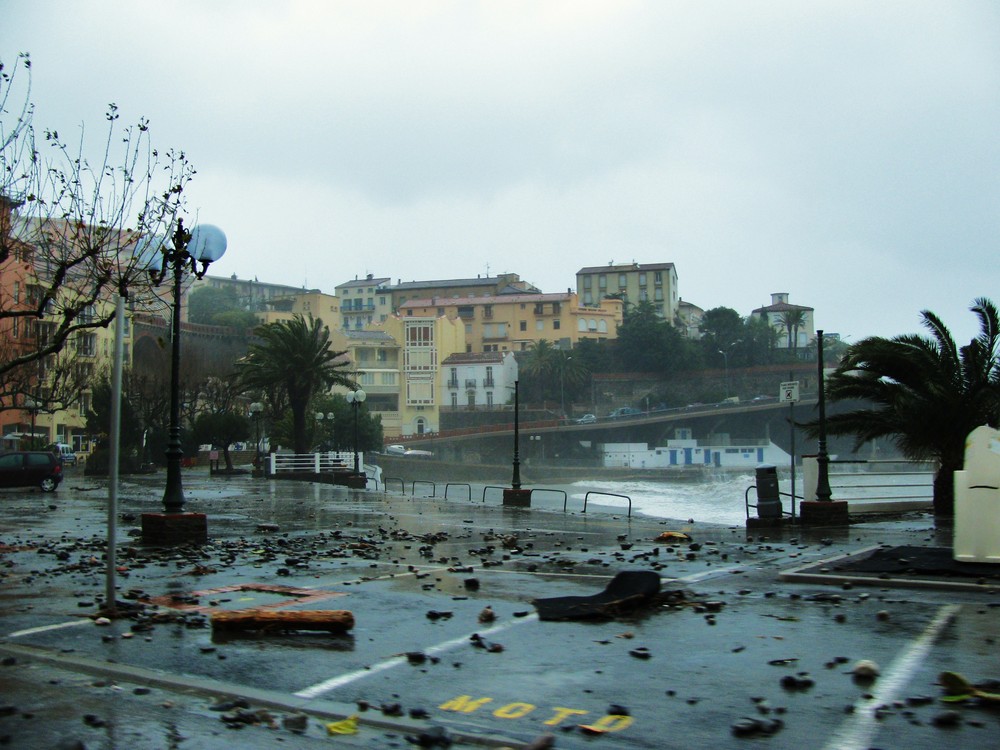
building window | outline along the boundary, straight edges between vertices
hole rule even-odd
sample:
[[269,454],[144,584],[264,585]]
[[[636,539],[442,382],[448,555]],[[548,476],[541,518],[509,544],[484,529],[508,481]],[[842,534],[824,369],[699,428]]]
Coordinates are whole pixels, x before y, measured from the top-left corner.
[[578,331],[583,332],[587,331],[587,321],[583,318],[578,318]]
[[654,281],[656,285],[661,285],[662,283],[662,272],[658,271],[654,271]]
[[656,301],[663,301],[663,292],[662,287],[657,287],[654,292],[654,297]]
[[379,349],[376,353],[376,360],[383,363],[387,361],[387,352],[383,349]]
[[607,280],[605,275],[601,274],[598,278],[598,286],[599,290],[603,293],[607,288]]
[[453,392],[449,395],[451,396],[451,406],[456,409],[458,405],[458,396],[457,392]]
[[535,326],[536,324],[536,331],[544,331],[544,321],[542,320],[537,320]]
[[375,384],[374,374],[365,372],[366,373],[360,373],[360,377],[359,379],[361,384],[370,386]]
[[625,289],[627,286],[627,279],[626,274],[622,273],[619,276],[618,281],[619,289]]
[[587,275],[582,277],[582,288],[589,291],[591,288],[591,276]]
[[561,321],[558,319],[554,320],[553,321],[553,329],[556,330],[560,330],[561,326]]
[[640,286],[645,286],[646,284],[646,273],[644,272],[640,272],[638,278],[638,282]]
[[607,333],[608,331],[607,320],[601,319],[598,324],[598,332]]
[[519,330],[524,333],[527,329],[527,322],[525,321],[520,321],[519,326]]
[[493,404],[493,391],[486,391],[486,402],[488,407],[492,408]]
[[90,333],[80,333],[77,338],[77,349],[79,355],[86,356],[92,356],[96,355],[96,334]]

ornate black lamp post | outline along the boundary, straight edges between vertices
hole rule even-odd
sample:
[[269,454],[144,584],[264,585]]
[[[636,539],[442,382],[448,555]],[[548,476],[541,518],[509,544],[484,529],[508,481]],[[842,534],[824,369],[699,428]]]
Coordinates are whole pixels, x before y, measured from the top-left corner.
[[[181,474],[181,461],[183,454],[181,443],[180,410],[180,353],[182,282],[185,272],[202,279],[210,264],[223,256],[228,241],[221,229],[211,225],[200,225],[190,232],[184,228],[182,219],[178,219],[176,230],[171,238],[172,246],[165,244],[157,250],[163,255],[160,267],[149,272],[155,285],[159,285],[171,272],[173,303],[171,329],[172,346],[171,355],[170,416],[168,448],[165,452],[167,460],[167,475],[163,501],[165,514],[182,514],[185,502]],[[148,534],[144,516],[144,537],[155,536],[164,541],[175,541],[172,534],[161,526]]]
[[365,391],[360,388],[354,391],[349,391],[346,396],[347,401],[351,406],[353,411],[354,423],[353,456],[353,472],[356,476],[360,474],[359,456],[358,423],[358,410],[360,406],[366,399],[367,395]]
[[514,380],[514,442],[513,465],[511,488],[503,490],[503,504],[515,506],[530,506],[531,489],[522,489],[520,473],[519,444],[519,381]]

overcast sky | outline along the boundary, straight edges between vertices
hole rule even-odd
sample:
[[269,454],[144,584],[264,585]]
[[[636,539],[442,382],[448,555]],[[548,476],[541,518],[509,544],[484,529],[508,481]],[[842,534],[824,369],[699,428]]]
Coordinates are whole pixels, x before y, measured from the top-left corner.
[[154,145],[185,150],[198,171],[187,198],[198,219],[224,228],[230,249],[209,273],[332,290],[336,284],[367,273],[410,281],[515,272],[550,293],[574,287],[578,268],[612,262],[674,262],[682,298],[706,309],[727,305],[745,316],[783,291],[793,303],[815,307],[816,326],[850,338],[918,332],[922,308],[940,314],[962,344],[978,331],[968,305],[981,295],[1000,303],[1000,5],[993,0],[735,1],[399,1],[3,0],[0,57],[9,65],[22,50],[32,54],[36,124],[69,134],[82,123],[98,131],[108,102],[118,103],[124,121],[149,117]]

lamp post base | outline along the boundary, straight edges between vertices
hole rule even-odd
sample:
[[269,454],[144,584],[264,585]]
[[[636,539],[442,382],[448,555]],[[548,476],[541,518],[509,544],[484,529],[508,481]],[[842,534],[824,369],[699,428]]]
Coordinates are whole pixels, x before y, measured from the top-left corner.
[[348,471],[335,472],[334,477],[334,484],[354,489],[367,489],[368,478],[366,474],[360,474]]
[[845,526],[849,525],[848,503],[844,501],[802,501],[799,505],[799,517],[801,526]]
[[204,544],[208,542],[207,517],[204,513],[143,513],[141,519],[142,541],[147,544],[162,546],[175,546],[185,544]]
[[505,506],[520,507],[531,507],[531,489],[523,489],[505,488],[503,491],[503,500],[502,504]]

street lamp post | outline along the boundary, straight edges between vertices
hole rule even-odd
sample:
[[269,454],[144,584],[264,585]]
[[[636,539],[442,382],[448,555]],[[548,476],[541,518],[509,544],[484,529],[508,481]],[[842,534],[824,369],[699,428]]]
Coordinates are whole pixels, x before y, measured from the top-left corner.
[[561,359],[560,366],[560,389],[561,411],[564,420],[567,416],[565,407],[564,388],[564,374],[566,363],[570,360],[572,360],[572,356],[566,356]]
[[360,406],[366,399],[367,395],[365,391],[360,388],[354,391],[349,391],[346,397],[347,401],[352,407],[354,414],[354,435],[353,446],[354,474],[359,476],[360,472],[358,443],[358,410]]
[[249,413],[255,424],[255,455],[254,468],[260,470],[260,416],[263,411],[263,404],[260,402],[254,402],[250,404]]
[[[183,514],[185,501],[181,473],[181,461],[183,454],[181,443],[180,410],[180,358],[182,283],[185,272],[199,279],[203,278],[210,264],[223,256],[228,241],[221,229],[211,225],[200,225],[189,231],[184,228],[183,219],[178,219],[177,227],[171,239],[172,246],[165,244],[159,248],[162,258],[161,268],[151,270],[152,283],[159,285],[171,272],[173,303],[171,329],[172,348],[171,353],[170,419],[168,447],[165,452],[167,460],[167,474],[163,500],[165,514]],[[156,524],[149,524],[150,536],[160,536],[162,541],[176,541],[178,535],[165,530],[161,525],[155,532]],[[207,525],[203,533],[207,539]]]
[[825,393],[823,351],[823,330],[817,330],[818,387],[818,408],[819,412],[818,439],[818,454],[817,458],[818,470],[818,480],[816,494],[817,500],[827,502],[831,501],[832,494],[829,482],[829,458],[827,446],[825,400]]
[[29,449],[34,449],[35,437],[36,417],[39,410],[39,405],[32,397],[25,397],[23,401],[24,408],[29,412],[31,419],[31,433]]
[[[322,412],[316,412],[315,417],[320,428],[322,440],[317,443],[321,449],[330,442],[325,439],[324,432],[328,435],[333,428],[334,412],[331,411],[325,414]],[[328,426],[324,428],[323,424],[325,418]]]
[[725,388],[726,398],[728,399],[730,395],[729,379],[728,360],[728,354],[723,350],[719,348],[718,353],[724,357]]
[[503,490],[503,504],[510,506],[530,506],[531,489],[522,489],[520,470],[519,445],[519,381],[514,380],[514,426],[513,435],[514,439],[511,488]]

